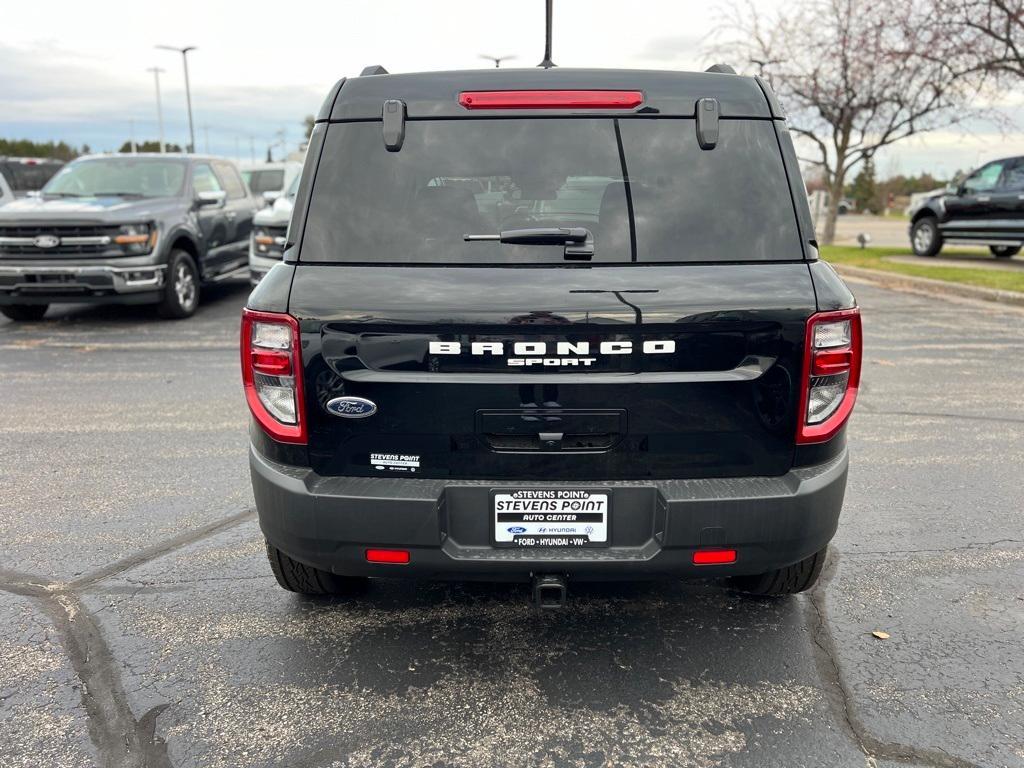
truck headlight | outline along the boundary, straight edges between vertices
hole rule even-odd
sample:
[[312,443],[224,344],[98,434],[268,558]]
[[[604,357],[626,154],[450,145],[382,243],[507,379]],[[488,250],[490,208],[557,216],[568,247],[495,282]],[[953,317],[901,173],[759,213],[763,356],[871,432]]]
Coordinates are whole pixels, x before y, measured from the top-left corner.
[[253,251],[256,255],[271,258],[282,258],[286,238],[283,235],[283,231],[258,226],[254,228],[252,235]]
[[150,224],[127,224],[119,227],[114,238],[114,243],[122,248],[126,253],[135,254],[143,254],[151,252],[156,244],[158,230]]

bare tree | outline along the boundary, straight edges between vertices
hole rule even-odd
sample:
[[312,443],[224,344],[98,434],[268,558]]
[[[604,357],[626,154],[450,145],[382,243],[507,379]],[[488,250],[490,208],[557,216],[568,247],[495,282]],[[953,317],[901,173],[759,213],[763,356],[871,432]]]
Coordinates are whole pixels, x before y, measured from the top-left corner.
[[811,154],[801,159],[821,167],[830,198],[821,242],[829,244],[834,240],[837,209],[852,169],[887,146],[919,133],[958,122],[967,116],[978,81],[953,70],[943,53],[949,44],[942,28],[927,22],[934,6],[918,0],[794,0],[773,16],[761,15],[749,0],[745,4],[730,6],[715,54],[731,55],[737,64],[751,65],[772,85],[788,115],[791,130],[805,139],[799,145]]
[[1024,0],[945,0],[935,7],[934,22],[955,45],[951,65],[965,72],[981,72],[999,77],[1024,78]]

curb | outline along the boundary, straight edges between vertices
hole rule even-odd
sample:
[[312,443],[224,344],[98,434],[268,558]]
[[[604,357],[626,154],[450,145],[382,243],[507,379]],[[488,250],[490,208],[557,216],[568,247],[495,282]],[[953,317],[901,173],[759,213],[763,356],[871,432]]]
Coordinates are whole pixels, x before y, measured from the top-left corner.
[[946,295],[1024,307],[1024,293],[959,284],[936,279],[913,276],[846,265],[832,264],[833,268],[841,275],[865,279],[884,288],[922,293]]

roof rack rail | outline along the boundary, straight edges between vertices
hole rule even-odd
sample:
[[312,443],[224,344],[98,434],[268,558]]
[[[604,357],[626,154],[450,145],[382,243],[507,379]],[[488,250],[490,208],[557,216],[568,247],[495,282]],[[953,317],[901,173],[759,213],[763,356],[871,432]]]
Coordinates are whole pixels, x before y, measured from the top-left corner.
[[366,67],[360,72],[360,76],[379,75],[385,75],[390,73],[381,65],[372,65]]
[[722,63],[716,63],[706,69],[705,72],[709,73],[713,73],[736,74],[736,70],[730,65]]

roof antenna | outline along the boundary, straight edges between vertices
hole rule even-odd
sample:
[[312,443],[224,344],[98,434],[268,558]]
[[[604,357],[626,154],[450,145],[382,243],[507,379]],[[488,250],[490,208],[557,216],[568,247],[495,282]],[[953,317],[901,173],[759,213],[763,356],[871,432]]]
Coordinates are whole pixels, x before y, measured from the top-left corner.
[[552,33],[553,0],[546,0],[546,30],[545,49],[544,60],[537,66],[547,69],[557,66],[551,61]]

